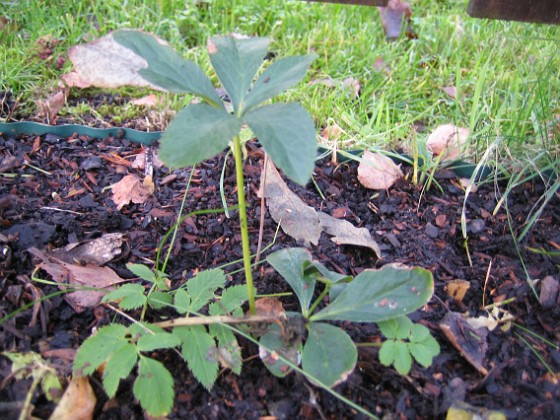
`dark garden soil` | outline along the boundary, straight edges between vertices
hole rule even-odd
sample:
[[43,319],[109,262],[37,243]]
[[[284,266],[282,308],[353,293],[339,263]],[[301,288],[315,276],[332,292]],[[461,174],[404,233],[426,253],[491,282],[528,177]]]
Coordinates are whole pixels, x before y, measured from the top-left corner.
[[[435,295],[424,309],[411,315],[412,319],[429,327],[442,347],[431,368],[414,367],[407,377],[379,364],[376,347],[361,347],[357,369],[336,390],[376,415],[391,418],[442,418],[453,401],[464,401],[474,406],[500,410],[510,418],[558,418],[560,414],[560,378],[548,372],[542,358],[554,372],[560,372],[560,352],[516,326],[495,329],[486,335],[487,351],[481,362],[489,374],[481,374],[450,342],[438,325],[449,312],[468,313],[470,317],[489,316],[483,305],[512,300],[502,308],[514,317],[515,323],[556,344],[560,341],[560,306],[555,296],[543,295],[542,304],[525,281],[527,272],[533,279],[558,278],[559,258],[530,252],[527,247],[559,251],[560,237],[560,216],[557,196],[544,210],[535,226],[519,246],[526,272],[510,234],[505,205],[493,215],[501,186],[490,182],[478,187],[466,204],[470,240],[465,244],[461,233],[460,222],[464,191],[458,179],[445,173],[439,179],[443,192],[434,187],[422,195],[421,190],[405,180],[387,192],[368,191],[357,182],[357,165],[353,162],[334,164],[328,157],[317,163],[315,181],[327,200],[323,200],[313,183],[304,188],[288,183],[309,205],[369,230],[382,248],[382,259],[376,259],[370,249],[336,245],[324,234],[318,246],[310,249],[315,258],[332,270],[355,275],[365,269],[396,263],[426,267],[435,277]],[[129,262],[151,264],[160,240],[175,220],[191,170],[154,169],[155,193],[143,204],[128,204],[118,211],[107,188],[129,173],[144,174],[130,164],[145,147],[124,139],[59,138],[53,135],[12,138],[0,135],[0,281],[1,317],[45,295],[58,291],[56,287],[30,281],[38,261],[26,250],[31,247],[51,249],[101,236],[109,231],[126,234],[124,255],[108,264],[123,278],[133,278],[124,265]],[[169,351],[154,353],[174,374],[176,399],[171,418],[227,418],[248,419],[271,416],[281,419],[352,418],[360,416],[340,401],[294,374],[282,380],[270,375],[258,358],[256,345],[242,340],[244,363],[241,377],[224,370],[210,393],[199,384],[176,353]],[[72,354],[93,330],[115,319],[127,322],[102,305],[77,314],[60,295],[22,312],[0,325],[0,349],[21,352],[33,350],[49,358],[61,376],[70,376]],[[189,217],[181,226],[168,271],[175,288],[198,271],[241,259],[240,235],[235,214],[229,220],[223,213]],[[197,166],[187,200],[186,211],[221,208],[219,182],[224,154]],[[97,376],[92,381],[98,400],[95,418],[142,419],[144,414],[132,395],[132,379],[122,382],[116,400],[107,401]],[[250,235],[256,252],[261,206],[257,196],[263,153],[256,142],[249,143],[245,171],[250,214]],[[0,418],[13,418],[18,413],[7,409],[24,400],[32,380],[16,381],[10,377],[11,362],[0,356]],[[512,227],[517,233],[545,188],[539,183],[528,183],[513,191],[507,199]],[[288,292],[288,285],[265,264],[255,272],[259,293]],[[356,342],[374,342],[382,339],[375,326],[343,324]],[[55,406],[36,392],[34,416],[47,419]],[[235,204],[233,161],[229,158],[225,175],[226,194],[231,205]],[[448,286],[458,279],[471,283],[462,302],[451,298]],[[264,246],[272,242],[277,225],[267,214],[264,220]],[[298,244],[281,231],[269,252]],[[286,310],[297,310],[295,298],[281,298]],[[242,283],[241,273],[230,275],[228,284]],[[49,279],[48,274],[39,270],[38,277]]]

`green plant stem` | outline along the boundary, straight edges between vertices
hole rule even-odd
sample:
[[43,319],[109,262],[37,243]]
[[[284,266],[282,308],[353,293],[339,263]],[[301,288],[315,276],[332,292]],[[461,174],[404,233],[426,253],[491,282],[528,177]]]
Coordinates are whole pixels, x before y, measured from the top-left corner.
[[312,305],[304,316],[307,317],[314,312],[314,311],[319,304],[324,298],[326,296],[330,289],[330,285],[326,284],[324,289],[319,296]]
[[248,225],[244,188],[243,161],[242,159],[241,144],[239,136],[235,136],[233,142],[233,152],[235,160],[236,176],[237,190],[239,210],[240,227],[242,239],[243,260],[248,294],[249,310],[251,315],[256,314],[255,304],[254,289],[251,262],[251,253],[249,244]]

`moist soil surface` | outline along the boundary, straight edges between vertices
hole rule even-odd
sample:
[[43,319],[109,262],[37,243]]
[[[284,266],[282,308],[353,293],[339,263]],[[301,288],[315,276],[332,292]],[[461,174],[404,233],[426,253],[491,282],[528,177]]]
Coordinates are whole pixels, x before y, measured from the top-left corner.
[[[287,183],[309,206],[368,229],[382,249],[382,258],[377,258],[370,249],[334,244],[324,233],[318,245],[309,248],[315,259],[334,271],[354,275],[364,270],[394,263],[424,267],[434,274],[435,292],[429,304],[409,317],[429,328],[442,348],[429,369],[414,365],[409,375],[403,376],[379,363],[377,347],[360,347],[358,365],[347,381],[337,386],[335,390],[377,416],[388,418],[443,418],[453,402],[462,401],[477,407],[502,411],[509,418],[555,418],[560,416],[560,351],[541,339],[557,345],[560,339],[560,309],[554,289],[558,284],[558,257],[531,252],[529,248],[558,251],[560,240],[558,198],[552,198],[529,233],[516,245],[510,232],[519,233],[526,223],[528,215],[546,189],[538,182],[529,182],[511,191],[497,212],[493,212],[505,186],[495,182],[481,183],[465,204],[469,241],[463,239],[460,223],[465,192],[458,178],[444,171],[437,176],[441,189],[434,186],[427,192],[403,179],[388,191],[368,191],[357,182],[357,162],[333,162],[330,156],[317,162],[314,179],[306,188]],[[122,254],[107,265],[123,278],[140,283],[126,267],[126,263],[153,264],[159,242],[175,221],[192,169],[170,171],[153,160],[155,191],[141,204],[128,203],[118,210],[109,188],[129,173],[144,179],[144,171],[132,163],[156,150],[125,139],[60,138],[54,135],[9,137],[0,135],[0,276],[1,317],[32,304],[0,325],[0,348],[7,351],[40,353],[52,363],[61,377],[70,377],[74,352],[93,330],[112,321],[129,322],[102,304],[78,312],[60,295],[33,305],[35,301],[58,290],[57,286],[33,282],[32,275],[39,262],[27,249],[34,247],[46,251],[116,232],[126,235]],[[201,386],[173,350],[151,354],[172,370],[176,396],[171,418],[228,418],[249,419],[271,416],[281,419],[360,418],[365,417],[295,373],[281,380],[270,374],[258,357],[258,347],[241,338],[244,362],[241,376],[223,369],[210,393]],[[241,237],[235,211],[228,219],[222,212],[188,217],[180,226],[167,271],[174,289],[199,271],[241,259]],[[221,208],[220,177],[225,160],[224,190],[229,205],[236,204],[234,161],[224,153],[195,167],[186,201],[186,212]],[[274,244],[264,253],[301,244],[280,231],[274,242],[277,226],[257,196],[264,153],[256,141],[248,142],[245,170],[252,252],[256,251],[261,214],[264,210],[263,245]],[[95,418],[142,419],[144,414],[132,394],[133,377],[123,381],[116,398],[109,401],[102,390],[98,375],[91,379],[97,398]],[[11,361],[0,355],[0,418],[16,418],[32,379],[16,381],[11,375]],[[447,338],[440,326],[445,317],[459,313],[473,317],[490,316],[484,306],[503,303],[498,317],[512,316],[490,332],[484,328]],[[288,292],[290,287],[264,263],[255,270],[256,286],[260,294]],[[382,337],[375,325],[339,324],[359,343],[382,341]],[[47,419],[55,407],[39,391],[33,395],[34,416]],[[243,283],[239,263],[228,266],[228,285]],[[295,297],[281,297],[285,310],[298,310]],[[455,295],[453,285],[470,285],[463,299]],[[481,359],[478,368],[467,360],[468,353]],[[550,280],[535,283],[536,295],[526,279]],[[38,270],[34,276],[50,280],[48,273]],[[148,320],[159,320],[158,312],[149,312]],[[452,344],[454,340],[463,346],[463,353]]]

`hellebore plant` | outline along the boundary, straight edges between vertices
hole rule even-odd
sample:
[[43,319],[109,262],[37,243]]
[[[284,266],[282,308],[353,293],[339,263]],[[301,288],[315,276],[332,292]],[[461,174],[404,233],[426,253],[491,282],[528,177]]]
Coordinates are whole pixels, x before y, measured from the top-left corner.
[[[393,365],[401,373],[409,372],[412,356],[423,366],[429,365],[440,348],[424,326],[412,323],[406,316],[426,303],[433,293],[433,277],[426,269],[386,266],[379,270],[366,270],[354,278],[330,271],[320,263],[313,261],[309,252],[301,248],[284,249],[268,256],[267,260],[291,286],[300,303],[301,313],[285,312],[279,302],[271,299],[255,301],[244,186],[242,144],[239,133],[246,124],[260,141],[269,157],[289,178],[304,186],[311,177],[317,152],[314,124],[307,112],[297,103],[267,103],[270,99],[299,82],[315,57],[310,55],[278,59],[258,75],[270,42],[264,38],[240,39],[222,36],[211,38],[208,43],[208,53],[215,72],[226,91],[233,107],[231,113],[201,68],[192,62],[184,59],[150,35],[135,31],[118,31],[113,34],[115,40],[145,60],[147,66],[139,70],[139,76],[167,91],[197,95],[202,101],[189,105],[178,113],[161,139],[159,156],[168,166],[176,168],[192,166],[230,147],[234,157],[246,285],[226,287],[226,274],[219,268],[202,271],[175,290],[169,290],[166,282],[165,265],[151,269],[140,264],[129,264],[129,269],[152,286],[147,294],[143,286],[135,284],[125,285],[107,294],[103,301],[117,303],[122,310],[143,308],[141,319],[127,327],[119,324],[106,325],[85,341],[78,351],[74,367],[75,375],[89,375],[106,364],[102,377],[104,388],[111,397],[116,394],[120,380],[129,376],[136,365],[138,374],[132,391],[151,416],[165,416],[172,410],[174,396],[172,375],[163,364],[149,356],[154,350],[177,348],[197,379],[208,389],[215,383],[220,364],[239,374],[241,367],[241,352],[234,333],[239,334],[260,345],[260,357],[273,375],[284,376],[294,369],[301,372],[311,381],[328,389],[345,380],[355,367],[357,360],[357,347],[345,331],[324,321],[376,322],[388,340],[380,348],[380,360],[384,365]],[[151,324],[144,322],[144,313],[147,307],[157,310],[165,306],[172,307],[184,317]],[[250,315],[244,317],[242,306],[248,300]],[[362,409],[333,391],[329,390],[358,410]],[[324,287],[314,300],[316,285]]]
[[230,36],[220,36],[209,39],[207,50],[217,76],[227,92],[233,106],[233,113],[229,112],[209,79],[198,65],[182,58],[170,48],[162,45],[152,36],[137,31],[120,31],[113,34],[116,41],[147,61],[148,66],[139,71],[140,76],[153,84],[172,92],[197,95],[203,102],[189,105],[177,114],[161,139],[160,157],[168,166],[176,168],[191,166],[210,158],[231,146],[235,161],[237,190],[245,276],[248,293],[250,313],[255,314],[253,277],[252,275],[244,185],[242,148],[239,132],[245,124],[253,131],[274,163],[290,178],[301,185],[305,185],[311,177],[317,152],[315,127],[313,121],[304,108],[295,103],[283,103],[267,104],[270,99],[299,82],[304,76],[315,55],[296,56],[279,59],[273,63],[254,80],[257,73],[261,67],[269,46],[269,40],[265,38],[238,39]]

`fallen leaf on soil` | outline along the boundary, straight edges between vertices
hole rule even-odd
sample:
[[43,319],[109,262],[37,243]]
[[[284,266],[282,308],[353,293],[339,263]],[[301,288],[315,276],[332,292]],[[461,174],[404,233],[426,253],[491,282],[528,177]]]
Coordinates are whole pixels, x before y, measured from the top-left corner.
[[405,20],[407,24],[407,33],[414,34],[410,26],[410,20],[412,13],[409,3],[404,3],[400,0],[389,0],[387,7],[378,7],[386,37],[389,39],[394,39],[399,37],[403,24],[403,20]]
[[36,103],[39,110],[39,115],[45,116],[50,123],[53,119],[57,116],[58,112],[62,109],[66,101],[66,96],[64,92],[59,91],[51,96],[45,100],[37,100]]
[[62,248],[57,248],[50,252],[50,255],[66,263],[72,264],[78,262],[81,264],[86,263],[101,265],[105,264],[122,254],[122,247],[124,240],[124,235],[121,233],[109,233],[95,239],[78,243],[70,244]]
[[140,69],[148,67],[146,61],[131,50],[124,47],[115,41],[111,33],[89,43],[75,46],[69,50],[69,57],[74,66],[74,72],[61,76],[67,85],[82,88],[91,86],[105,88],[117,88],[123,86],[129,86],[150,87],[157,90],[163,89],[146,81],[137,73]]
[[159,169],[164,166],[163,162],[159,158],[159,154],[155,151],[150,148],[148,149],[144,149],[139,153],[136,156],[134,160],[131,165],[132,168],[144,170],[146,167],[147,160],[151,159],[151,164],[154,168]]
[[87,377],[78,377],[71,380],[61,400],[48,420],[63,420],[67,419],[80,420],[87,420],[92,419],[95,407],[97,401],[93,390]]
[[322,212],[318,212],[313,208],[307,205],[294,193],[289,189],[272,162],[268,160],[265,173],[266,179],[261,178],[261,185],[264,185],[264,195],[272,218],[282,227],[283,231],[295,239],[303,241],[306,247],[310,244],[317,245],[322,231],[333,236],[332,241],[338,245],[351,245],[367,247],[374,251],[379,258],[381,254],[379,247],[366,228],[357,228],[347,221],[337,219]]
[[[76,286],[95,288],[105,290],[112,290],[114,285],[124,282],[125,280],[118,276],[113,270],[108,267],[101,267],[93,264],[79,265],[66,263],[54,257],[48,255],[44,252],[36,248],[29,248],[28,252],[42,260],[38,267],[44,270],[52,277],[54,281],[61,284],[60,289],[66,289],[65,284]],[[82,312],[87,308],[93,307],[97,305],[105,294],[105,291],[85,290],[78,290],[70,293],[64,294],[64,298],[71,307],[78,313]]]
[[137,106],[141,106],[152,107],[157,105],[158,103],[158,99],[156,95],[154,94],[149,94],[149,95],[130,101],[130,103]]
[[460,314],[449,311],[439,325],[440,328],[451,343],[461,354],[464,358],[482,374],[487,376],[488,372],[483,364],[488,346],[487,341],[488,330],[484,328],[477,329],[470,326],[466,319]]
[[373,153],[366,150],[363,155],[358,168],[358,181],[365,187],[371,189],[381,190],[390,188],[395,183],[397,179],[402,178],[403,174],[399,166],[394,163],[390,158],[380,153]]
[[378,257],[381,257],[381,251],[378,244],[373,239],[368,229],[364,228],[357,228],[348,221],[334,218],[322,212],[318,212],[318,214],[321,226],[326,233],[332,236],[331,240],[338,245],[352,245],[370,248]]
[[466,318],[466,320],[471,327],[478,329],[482,328],[486,328],[490,331],[493,331],[499,324],[504,324],[504,328],[501,330],[508,330],[510,327],[510,322],[516,318],[512,314],[501,308],[497,306],[494,306],[491,312],[488,313],[488,316],[482,316]]
[[448,295],[457,302],[462,302],[463,298],[470,287],[470,282],[466,280],[458,279],[454,279],[456,280],[451,280],[446,283],[445,288]]
[[541,287],[539,297],[539,301],[543,308],[550,309],[557,305],[560,301],[560,282],[552,276],[548,276],[543,279],[541,283]]
[[[266,166],[265,176],[266,180],[264,184],[264,193],[271,216],[276,222],[280,224],[284,232],[298,241],[302,241],[308,247],[310,243],[317,246],[322,230],[317,213],[315,209],[307,205],[295,194],[291,191],[282,179],[278,171],[270,160],[269,160]],[[261,186],[264,182],[261,178]]]
[[138,204],[143,204],[148,198],[152,194],[153,190],[150,191],[150,185],[145,186],[135,174],[129,174],[124,177],[118,182],[111,186],[112,192],[112,196],[111,198],[117,207],[117,210],[121,210],[123,207],[131,202]]
[[452,124],[445,124],[437,127],[428,137],[426,146],[436,157],[443,153],[443,160],[453,160],[459,158],[462,149],[466,142],[469,135],[469,129],[458,127]]

